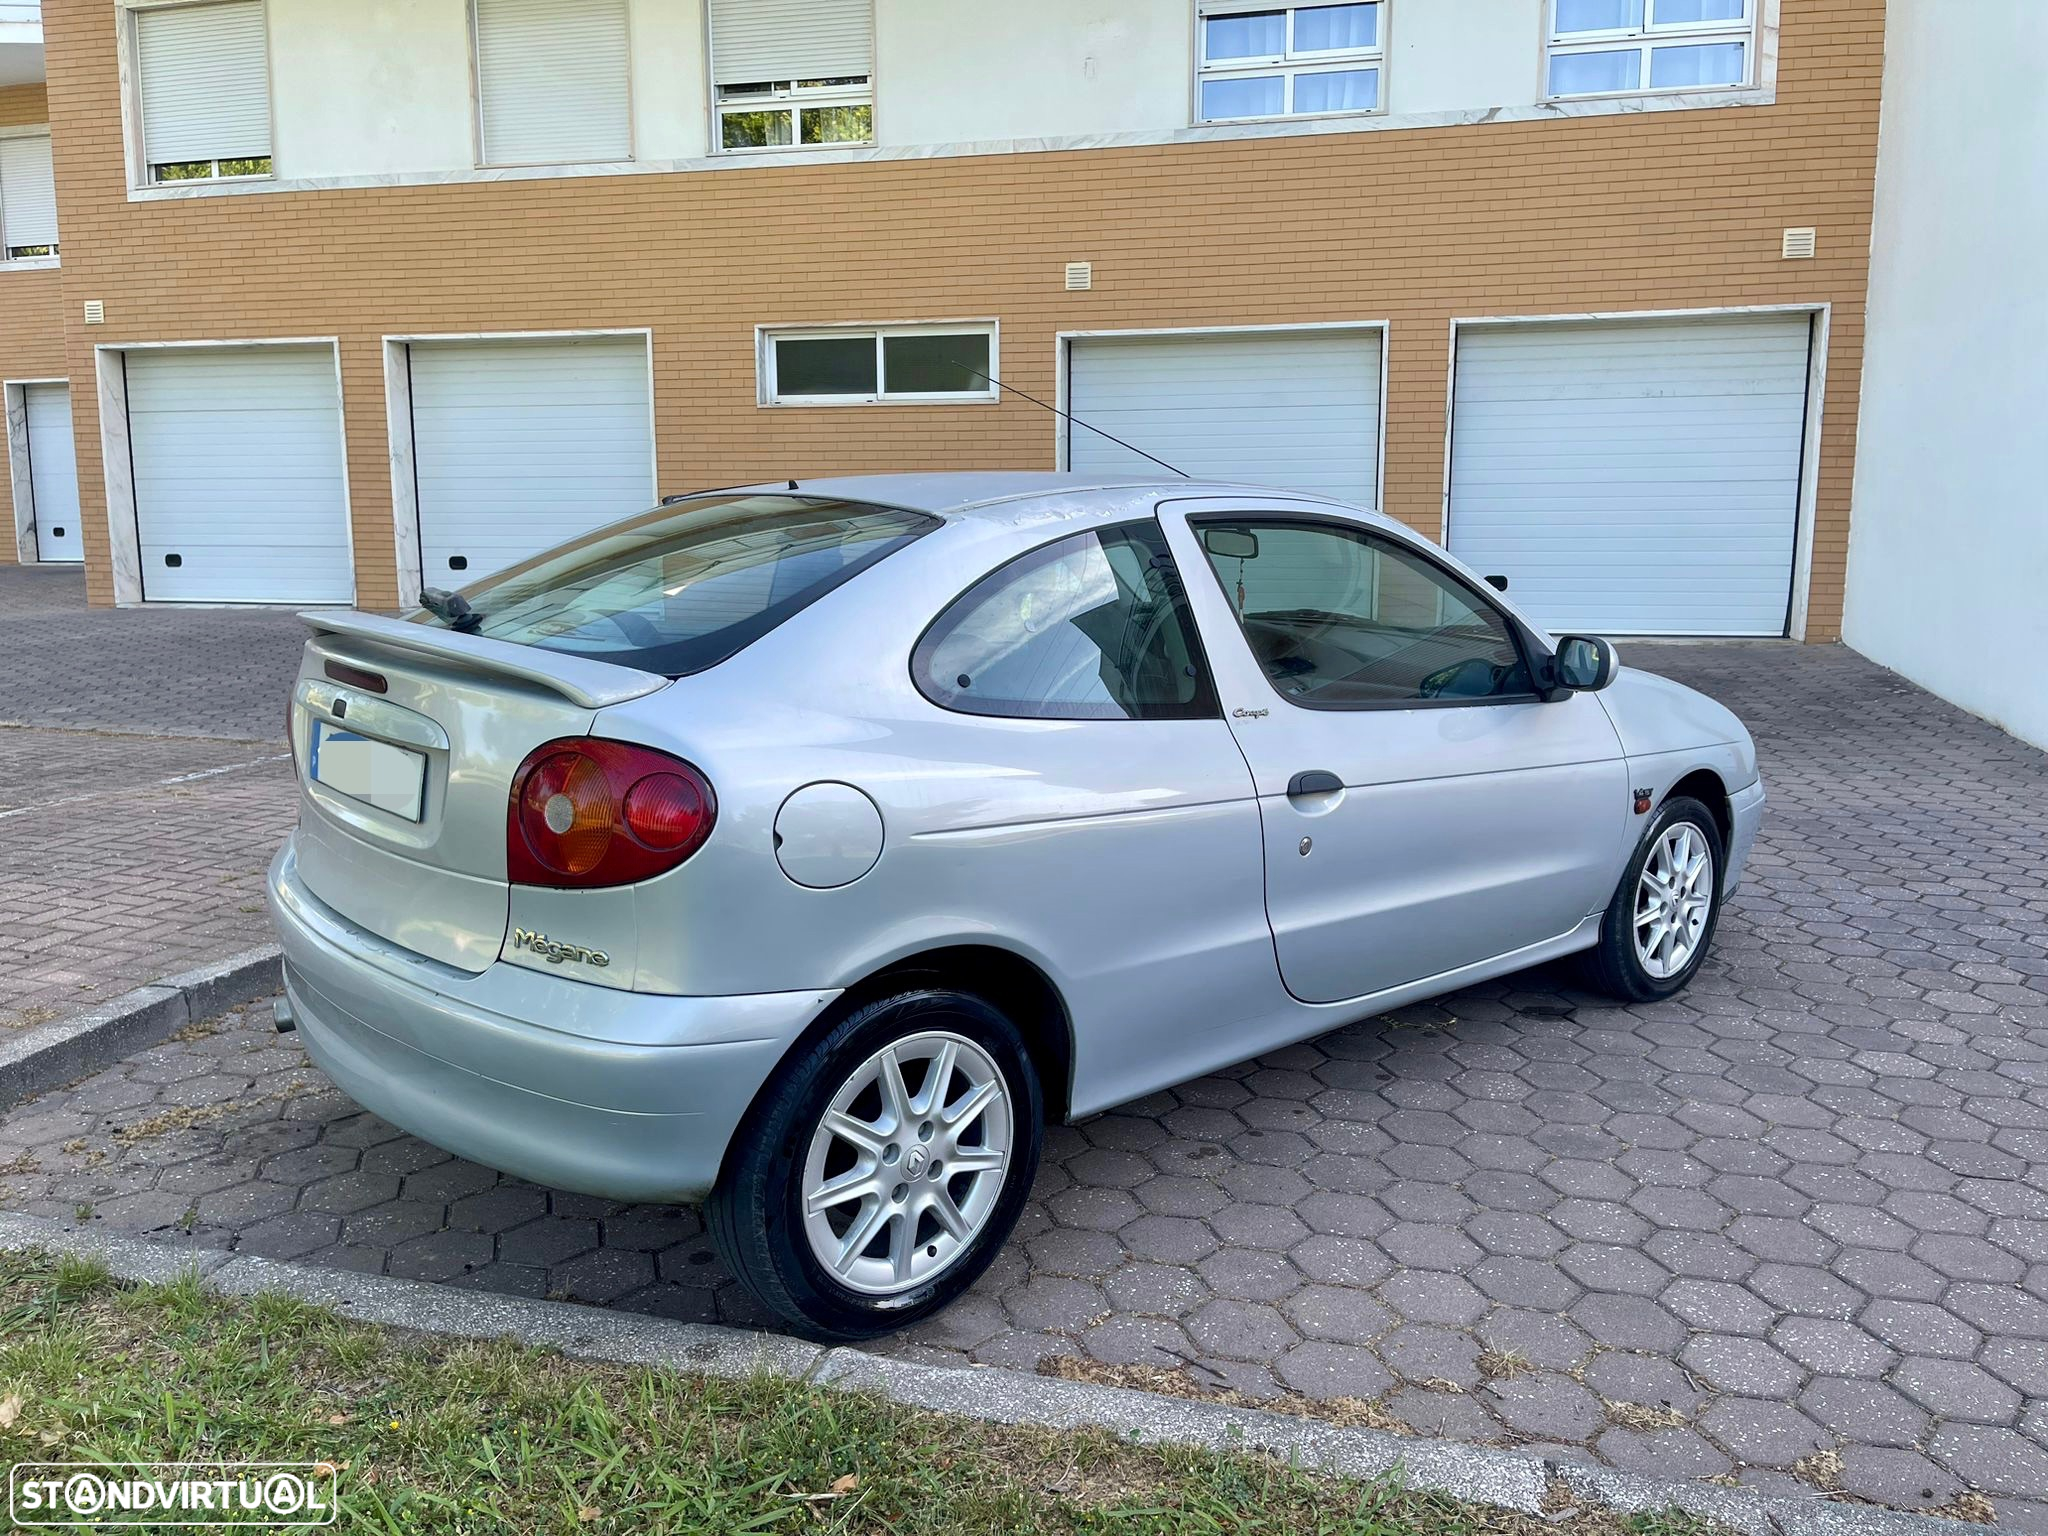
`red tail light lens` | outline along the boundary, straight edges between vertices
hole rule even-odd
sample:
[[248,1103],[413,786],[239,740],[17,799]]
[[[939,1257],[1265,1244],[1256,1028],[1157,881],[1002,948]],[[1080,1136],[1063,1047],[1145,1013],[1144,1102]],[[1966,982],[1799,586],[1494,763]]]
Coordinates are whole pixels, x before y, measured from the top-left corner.
[[513,883],[562,888],[610,887],[646,880],[681,865],[706,841],[716,820],[712,787],[694,767],[673,756],[640,746],[596,738],[570,738],[547,743],[528,755],[512,782],[507,825],[507,875]]

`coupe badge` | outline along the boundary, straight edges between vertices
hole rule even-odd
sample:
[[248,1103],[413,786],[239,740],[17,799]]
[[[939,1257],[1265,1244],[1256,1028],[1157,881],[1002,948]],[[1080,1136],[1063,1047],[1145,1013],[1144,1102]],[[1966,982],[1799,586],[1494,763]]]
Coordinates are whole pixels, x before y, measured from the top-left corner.
[[556,941],[537,931],[515,927],[512,932],[512,946],[515,950],[526,949],[542,956],[551,964],[560,964],[567,959],[600,967],[609,967],[609,955],[604,951]]

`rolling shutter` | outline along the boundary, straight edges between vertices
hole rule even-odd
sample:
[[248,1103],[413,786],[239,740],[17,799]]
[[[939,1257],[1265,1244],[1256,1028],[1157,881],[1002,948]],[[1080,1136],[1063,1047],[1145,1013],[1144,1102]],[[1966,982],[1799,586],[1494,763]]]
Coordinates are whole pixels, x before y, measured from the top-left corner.
[[0,247],[11,249],[58,244],[56,207],[50,135],[35,135],[0,138]]
[[1451,551],[1482,572],[1508,576],[1512,598],[1553,630],[1619,634],[1769,636],[1785,633],[1794,562],[1809,363],[1809,317],[1798,314],[1464,328],[1460,331],[1456,364],[1449,529]]
[[[1380,409],[1380,337],[1375,331],[1312,331],[1076,339],[1070,355],[1070,410],[1077,421],[1097,427],[1194,476],[1331,495],[1367,507],[1377,507]],[[1160,467],[1078,424],[1067,427],[1068,468],[1079,473],[1162,475]]]
[[24,398],[29,455],[30,479],[38,558],[43,561],[76,561],[84,559],[75,450],[68,386],[60,383],[26,384]]
[[475,0],[477,58],[484,161],[496,165],[621,161],[631,158],[628,27],[625,0]]
[[772,81],[868,76],[873,73],[873,0],[711,0],[713,79],[717,86]]
[[597,526],[644,510],[655,502],[647,343],[642,337],[562,340],[414,343],[409,348],[414,462],[424,585],[459,588]]
[[136,11],[135,16],[145,154],[150,166],[215,159],[268,157],[272,152],[266,40],[262,0],[230,0],[224,3]]
[[347,603],[353,592],[336,360],[333,347],[260,346],[130,351],[124,361],[144,598],[151,601]]

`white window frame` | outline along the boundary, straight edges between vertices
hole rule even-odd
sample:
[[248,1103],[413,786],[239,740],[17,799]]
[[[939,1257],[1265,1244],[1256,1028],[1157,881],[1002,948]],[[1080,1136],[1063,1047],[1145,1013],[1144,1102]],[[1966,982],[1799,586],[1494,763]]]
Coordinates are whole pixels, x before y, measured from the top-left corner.
[[[738,94],[734,87],[713,85],[714,153],[737,155],[781,154],[797,151],[825,151],[870,147],[875,143],[873,74],[844,85],[808,85],[802,81],[770,82],[768,91]],[[870,114],[867,138],[814,143],[801,142],[801,112],[804,108],[866,106]],[[790,118],[790,143],[778,145],[729,146],[724,143],[723,122],[728,115],[779,111]]]
[[[925,321],[896,324],[853,323],[809,326],[791,325],[757,326],[757,403],[764,407],[803,407],[861,405],[992,404],[1001,400],[999,322],[992,319],[949,321]],[[958,392],[911,393],[886,391],[884,343],[889,338],[934,335],[984,335],[989,339],[989,382],[984,389]],[[780,341],[843,340],[865,337],[873,338],[878,392],[865,394],[785,395],[777,390],[776,347]]]
[[[1655,18],[1659,0],[1644,0],[1644,24],[1640,27],[1567,32],[1558,31],[1557,0],[1545,0],[1546,43],[1542,65],[1542,84],[1545,100],[1594,100],[1655,94],[1738,91],[1752,88],[1758,76],[1759,23],[1763,0],[1743,0],[1744,16],[1739,22],[1722,21],[1658,23]],[[1744,79],[1723,85],[1652,86],[1653,53],[1658,46],[1738,43],[1744,46]],[[1557,56],[1630,50],[1639,52],[1638,85],[1614,91],[1558,93],[1551,90],[1552,60]]]
[[[1310,3],[1284,3],[1280,0],[1201,0],[1195,8],[1193,118],[1196,125],[1292,121],[1379,116],[1387,114],[1389,38],[1392,0],[1354,0],[1378,5],[1376,44],[1368,49],[1298,51],[1293,47],[1296,12],[1320,7]],[[1212,17],[1284,11],[1284,48],[1280,54],[1210,63],[1205,60],[1205,23]],[[1377,71],[1376,105],[1371,108],[1309,113],[1291,111],[1298,76],[1355,71],[1363,66]],[[1277,76],[1283,79],[1283,111],[1279,114],[1209,117],[1202,112],[1202,87],[1207,81]],[[1342,3],[1346,0],[1321,0],[1322,4]]]
[[265,85],[271,123],[272,151],[268,157],[233,157],[229,159],[268,158],[272,168],[262,172],[222,175],[220,156],[205,162],[165,162],[209,165],[209,174],[203,177],[159,178],[148,158],[146,131],[143,115],[140,51],[135,18],[144,11],[201,7],[216,0],[124,0],[120,7],[120,53],[123,78],[123,106],[128,118],[127,147],[130,160],[130,188],[141,189],[203,185],[240,185],[278,180],[275,167],[276,146],[275,87],[267,0],[265,4]]
[[[61,265],[62,232],[60,226],[57,241],[53,243],[47,253],[16,256],[10,255],[4,246],[0,246],[0,270],[31,269],[51,269]],[[52,128],[46,124],[24,124],[0,127],[0,138],[52,138]],[[4,207],[0,207],[0,231],[4,231]],[[0,198],[4,198],[4,188],[0,188]]]
[[269,159],[273,165],[271,171],[226,173],[221,170],[222,160],[217,157],[207,161],[165,162],[178,164],[207,165],[209,169],[207,175],[187,177],[163,177],[156,174],[156,166],[145,164],[143,168],[149,186],[174,186],[194,183],[267,181],[275,179],[274,156],[266,157],[229,157],[237,159]]

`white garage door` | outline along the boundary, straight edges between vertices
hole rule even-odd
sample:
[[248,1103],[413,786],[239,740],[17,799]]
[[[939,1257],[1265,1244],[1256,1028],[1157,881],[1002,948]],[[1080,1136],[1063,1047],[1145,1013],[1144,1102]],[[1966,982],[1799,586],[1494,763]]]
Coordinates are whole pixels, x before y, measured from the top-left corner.
[[336,362],[332,347],[262,347],[130,352],[124,358],[143,596],[160,601],[346,603],[353,594]]
[[1551,629],[1617,634],[1777,635],[1785,632],[1793,570],[1810,339],[1807,315],[1470,328],[1460,332],[1455,387],[1449,534],[1451,550],[1483,572],[1508,576],[1511,596]]
[[44,562],[82,561],[84,557],[74,439],[68,386],[61,383],[26,384],[24,394],[32,503],[38,559]]
[[[1381,381],[1380,336],[1367,329],[1074,339],[1070,347],[1069,408],[1073,416],[1194,476],[1334,495],[1364,506],[1377,506]],[[1067,426],[1069,468],[1081,473],[1162,474],[1158,466],[1078,424]]]
[[655,501],[648,354],[644,337],[464,343],[412,343],[410,349],[413,438],[424,585],[458,587],[529,557],[576,534],[646,509]]

